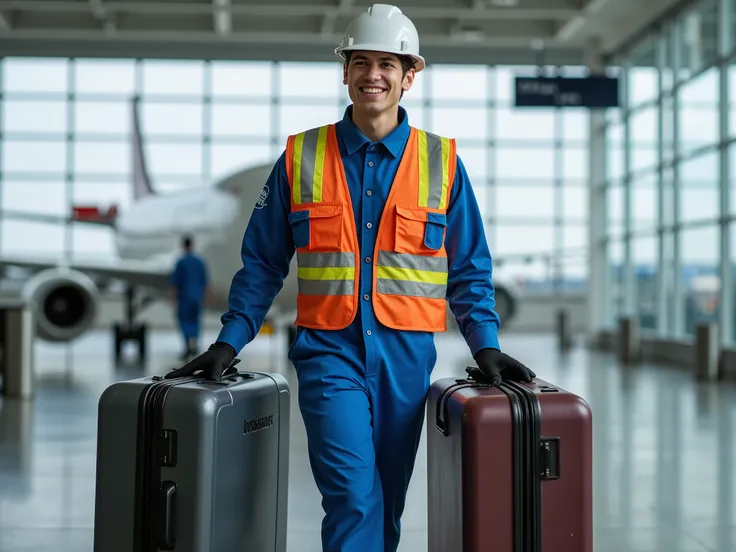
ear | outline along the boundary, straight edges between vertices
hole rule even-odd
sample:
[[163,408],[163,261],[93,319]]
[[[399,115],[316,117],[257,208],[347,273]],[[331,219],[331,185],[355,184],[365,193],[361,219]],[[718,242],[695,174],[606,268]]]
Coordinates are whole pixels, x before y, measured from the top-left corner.
[[415,69],[412,68],[408,70],[403,80],[402,87],[403,91],[408,91],[412,86],[414,81],[415,73]]
[[347,60],[343,65],[343,84],[346,85],[348,84],[348,73]]

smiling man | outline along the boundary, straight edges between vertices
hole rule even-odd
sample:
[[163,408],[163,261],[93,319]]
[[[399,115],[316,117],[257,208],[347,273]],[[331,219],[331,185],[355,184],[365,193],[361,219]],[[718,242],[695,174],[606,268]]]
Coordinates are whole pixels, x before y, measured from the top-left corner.
[[413,127],[399,101],[424,66],[414,25],[397,7],[377,4],[351,22],[336,53],[344,58],[343,79],[352,102],[341,121],[291,135],[267,183],[270,199],[252,214],[242,244],[243,267],[234,277],[220,336],[207,352],[167,377],[202,372],[217,380],[235,356],[256,335],[296,253],[298,266],[297,333],[288,353],[298,376],[299,406],[306,427],[310,463],[325,513],[321,533],[324,552],[397,552],[401,520],[423,424],[425,402],[436,357],[434,333],[446,330],[447,300],[480,371],[496,385],[503,379],[530,381],[534,373],[498,349],[499,318],[495,312],[492,263],[477,202],[454,141]]

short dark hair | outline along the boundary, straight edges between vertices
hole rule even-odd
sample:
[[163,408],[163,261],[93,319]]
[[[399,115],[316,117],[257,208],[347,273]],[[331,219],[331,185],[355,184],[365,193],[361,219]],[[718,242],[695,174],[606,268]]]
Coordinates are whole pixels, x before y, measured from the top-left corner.
[[182,242],[184,248],[189,249],[192,247],[193,241],[191,237],[189,236],[184,236]]

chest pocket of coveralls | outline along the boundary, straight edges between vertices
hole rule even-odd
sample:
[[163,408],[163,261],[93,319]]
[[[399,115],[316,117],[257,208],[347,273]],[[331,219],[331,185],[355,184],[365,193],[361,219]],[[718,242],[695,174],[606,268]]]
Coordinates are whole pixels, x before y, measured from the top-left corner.
[[299,205],[303,207],[307,205],[306,209],[289,212],[288,219],[291,226],[294,243],[296,248],[306,247],[311,251],[338,251],[342,249],[342,229],[343,207],[342,203],[312,203]]
[[441,249],[444,243],[447,223],[446,214],[433,212],[418,208],[412,208],[396,205],[395,251],[399,253],[419,254],[423,252],[427,253]]

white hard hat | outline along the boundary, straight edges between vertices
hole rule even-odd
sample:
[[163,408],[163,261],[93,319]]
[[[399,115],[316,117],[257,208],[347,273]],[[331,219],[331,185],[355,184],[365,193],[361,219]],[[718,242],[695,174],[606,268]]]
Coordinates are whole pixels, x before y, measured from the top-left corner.
[[416,72],[421,71],[425,65],[425,59],[419,55],[419,43],[417,30],[411,20],[403,14],[398,7],[385,4],[373,4],[368,10],[351,21],[339,46],[335,49],[335,53],[344,59],[344,51],[362,50],[386,52],[398,55],[408,55],[414,59]]

